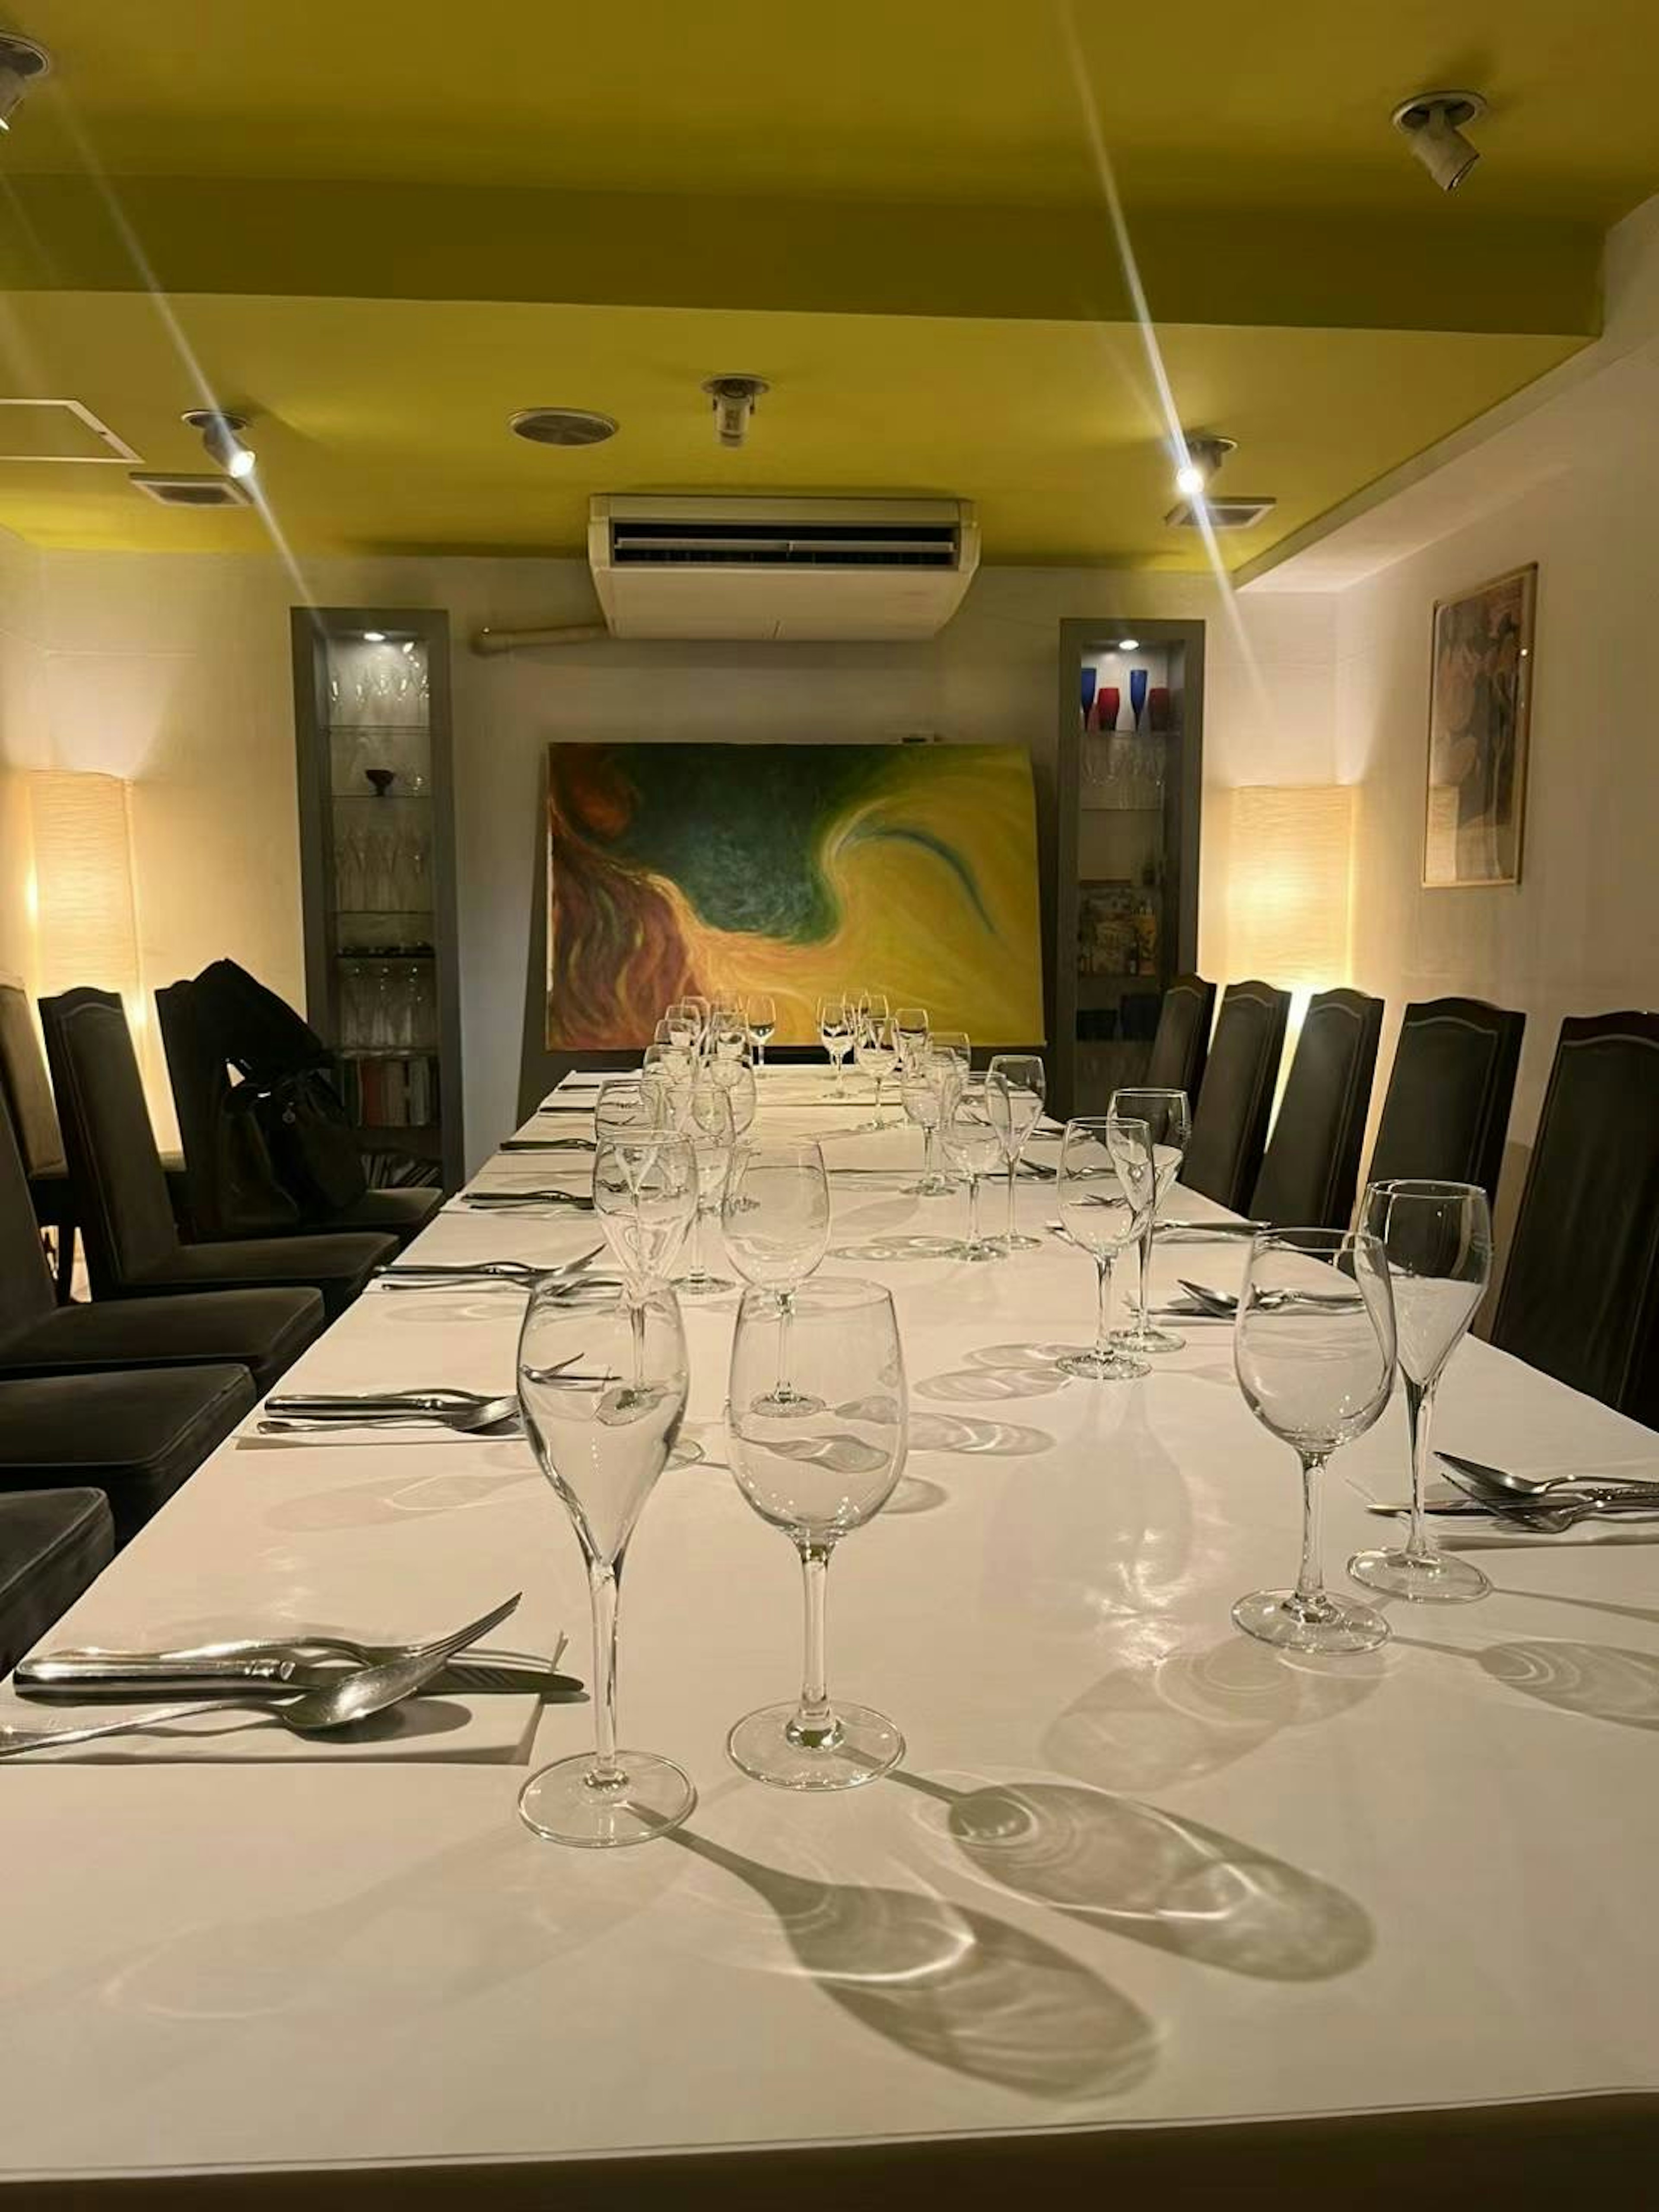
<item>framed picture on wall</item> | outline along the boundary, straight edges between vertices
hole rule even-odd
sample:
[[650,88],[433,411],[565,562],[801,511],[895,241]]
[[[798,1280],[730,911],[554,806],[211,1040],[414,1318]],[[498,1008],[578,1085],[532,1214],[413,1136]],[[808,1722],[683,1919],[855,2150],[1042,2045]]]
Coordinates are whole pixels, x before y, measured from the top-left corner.
[[1427,888],[1514,884],[1520,881],[1538,568],[1534,562],[1437,604],[1434,610],[1423,881]]

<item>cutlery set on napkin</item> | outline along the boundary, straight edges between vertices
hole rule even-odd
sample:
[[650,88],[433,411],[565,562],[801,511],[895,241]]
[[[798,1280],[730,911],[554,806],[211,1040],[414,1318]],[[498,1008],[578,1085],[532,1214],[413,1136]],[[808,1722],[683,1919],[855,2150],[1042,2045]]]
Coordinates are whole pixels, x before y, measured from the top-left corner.
[[[1659,1477],[1583,1474],[1527,1477],[1450,1453],[1435,1452],[1452,1492],[1425,1494],[1424,1511],[1437,1519],[1470,1520],[1534,1535],[1562,1534],[1584,1521],[1629,1526],[1659,1523]],[[1374,1503],[1367,1509],[1374,1514],[1395,1516],[1410,1513],[1410,1504]]]

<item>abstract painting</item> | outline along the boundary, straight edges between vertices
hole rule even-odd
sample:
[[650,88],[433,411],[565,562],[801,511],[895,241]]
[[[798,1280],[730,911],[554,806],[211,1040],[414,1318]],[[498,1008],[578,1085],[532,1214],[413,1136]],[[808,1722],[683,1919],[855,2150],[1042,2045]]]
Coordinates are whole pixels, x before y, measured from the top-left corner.
[[1515,884],[1520,878],[1538,567],[1534,563],[1435,606],[1423,883],[1429,887]]
[[777,1000],[777,1044],[817,1043],[816,1005],[824,994],[883,990],[892,1006],[926,1006],[936,1027],[964,1029],[976,1044],[1038,1043],[1044,1038],[1035,806],[1029,755],[1020,747],[973,744],[553,744],[548,758],[547,1046],[555,1050],[644,1046],[666,1004],[686,994],[734,999],[766,992]]

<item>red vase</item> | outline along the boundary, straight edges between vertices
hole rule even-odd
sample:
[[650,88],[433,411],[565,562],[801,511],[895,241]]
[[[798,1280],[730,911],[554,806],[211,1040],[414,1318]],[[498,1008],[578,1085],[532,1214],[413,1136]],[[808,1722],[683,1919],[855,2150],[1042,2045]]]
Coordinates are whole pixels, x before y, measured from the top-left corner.
[[1120,711],[1121,697],[1119,687],[1101,687],[1097,693],[1096,705],[1096,727],[1102,732],[1115,731]]
[[1147,708],[1148,726],[1153,732],[1167,732],[1170,725],[1170,692],[1166,687],[1153,687],[1148,693]]

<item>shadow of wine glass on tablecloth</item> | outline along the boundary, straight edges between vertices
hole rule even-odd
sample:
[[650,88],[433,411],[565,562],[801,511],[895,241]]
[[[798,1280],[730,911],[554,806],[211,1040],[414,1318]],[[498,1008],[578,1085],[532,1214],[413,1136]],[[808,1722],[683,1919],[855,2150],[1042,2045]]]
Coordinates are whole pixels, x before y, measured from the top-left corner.
[[842,1883],[785,1873],[682,1827],[672,1842],[743,1882],[771,1909],[802,1972],[830,2000],[860,2024],[921,2057],[969,2078],[1062,2102],[1115,2096],[1146,2078],[1155,2061],[1158,2031],[1141,2008],[1078,1960],[1008,1923],[923,1890]]
[[1495,1681],[1564,1712],[1644,1730],[1659,1730],[1659,1656],[1637,1650],[1569,1639],[1517,1638],[1478,1648],[1463,1648],[1396,1634],[1395,1644],[1468,1661]]
[[1042,1780],[957,1788],[900,1768],[890,1778],[946,1807],[946,1833],[958,1853],[983,1877],[1022,1897],[1131,1941],[1253,1978],[1296,1982],[1328,1978],[1351,1971],[1370,1954],[1375,1942],[1371,1920],[1357,1901],[1333,1885],[1238,1838],[1142,1802],[1073,1783]]

